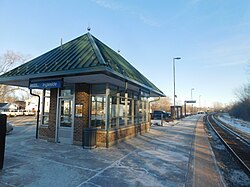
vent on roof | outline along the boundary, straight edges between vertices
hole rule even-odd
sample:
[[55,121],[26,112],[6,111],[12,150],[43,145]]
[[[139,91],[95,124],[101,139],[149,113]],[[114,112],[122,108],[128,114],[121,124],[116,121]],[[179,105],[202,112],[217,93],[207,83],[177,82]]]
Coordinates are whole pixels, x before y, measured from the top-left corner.
[[61,37],[61,51],[63,49],[62,44],[63,46],[63,39]]

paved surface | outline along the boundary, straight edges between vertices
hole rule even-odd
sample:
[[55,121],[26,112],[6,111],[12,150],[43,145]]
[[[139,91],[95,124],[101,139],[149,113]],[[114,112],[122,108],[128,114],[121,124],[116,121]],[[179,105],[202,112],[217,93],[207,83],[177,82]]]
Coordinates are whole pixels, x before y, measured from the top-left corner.
[[193,162],[192,157],[196,123],[200,116],[194,116],[185,119],[173,126],[172,125],[160,127],[156,126],[152,127],[149,133],[137,137],[121,143],[108,149],[104,148],[99,148],[92,150],[82,149],[82,147],[56,144],[34,139],[35,129],[34,125],[24,126],[27,128],[14,129],[13,134],[7,136],[4,170],[0,172],[0,186],[52,186],[50,187],[58,186],[62,187],[71,186],[76,187],[84,186],[88,187],[95,186],[101,186],[108,187],[117,186],[121,187],[136,186],[146,186],[150,187],[154,186],[187,186],[193,183]]
[[224,186],[223,180],[221,178],[214,154],[211,150],[213,150],[212,149],[209,143],[208,138],[206,134],[204,129],[204,125],[202,119],[199,119],[197,123],[195,135],[194,148],[194,167],[193,182],[193,186],[209,186],[213,187],[218,186]]

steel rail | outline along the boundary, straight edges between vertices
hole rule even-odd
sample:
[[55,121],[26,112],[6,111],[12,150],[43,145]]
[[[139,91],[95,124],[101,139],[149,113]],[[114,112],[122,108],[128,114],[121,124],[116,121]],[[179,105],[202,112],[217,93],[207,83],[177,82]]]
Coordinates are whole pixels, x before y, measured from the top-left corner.
[[213,121],[217,124],[221,126],[227,130],[231,133],[239,138],[249,146],[250,146],[250,141],[246,139],[234,131],[228,127],[226,126],[214,117],[214,115],[210,116],[212,117]]
[[209,115],[207,115],[207,121],[210,126],[214,131],[216,134],[227,148],[239,162],[247,172],[247,173],[250,177],[250,169],[244,162],[235,152],[226,142],[217,131],[213,126],[209,119]]

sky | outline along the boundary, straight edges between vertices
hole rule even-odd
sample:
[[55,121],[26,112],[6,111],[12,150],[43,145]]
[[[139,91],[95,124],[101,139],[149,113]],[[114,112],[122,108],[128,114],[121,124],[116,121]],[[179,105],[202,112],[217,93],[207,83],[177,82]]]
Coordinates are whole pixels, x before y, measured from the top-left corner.
[[190,100],[192,91],[193,99],[198,101],[196,105],[211,106],[214,102],[229,103],[236,101],[235,91],[249,81],[250,53],[250,0],[244,0],[166,0],[57,0],[0,0],[0,55],[4,54],[9,49],[34,58],[60,45],[62,37],[64,43],[86,33],[89,26],[91,34],[116,51],[120,49],[120,54],[169,97],[173,100],[173,58],[182,57],[175,61],[176,69],[176,86],[177,104],[182,104],[186,100]]

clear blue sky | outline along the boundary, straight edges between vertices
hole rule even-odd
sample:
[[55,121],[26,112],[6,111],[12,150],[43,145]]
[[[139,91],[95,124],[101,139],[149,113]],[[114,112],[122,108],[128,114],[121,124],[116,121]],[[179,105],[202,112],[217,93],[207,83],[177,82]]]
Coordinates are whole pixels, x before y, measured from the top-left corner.
[[176,87],[177,101],[182,102],[191,97],[191,88],[195,88],[192,97],[198,101],[201,94],[201,105],[217,102],[227,103],[235,100],[234,90],[248,81],[247,65],[250,61],[250,0],[244,0],[159,0],[155,1],[137,0],[126,0],[120,1],[104,0],[0,0],[0,55],[8,50],[12,50],[35,57],[58,46],[62,37],[65,43],[87,32],[87,26],[91,27],[91,33],[114,50],[120,49],[123,56],[168,96],[173,97],[173,83],[172,58],[179,56],[183,59],[176,61]]

